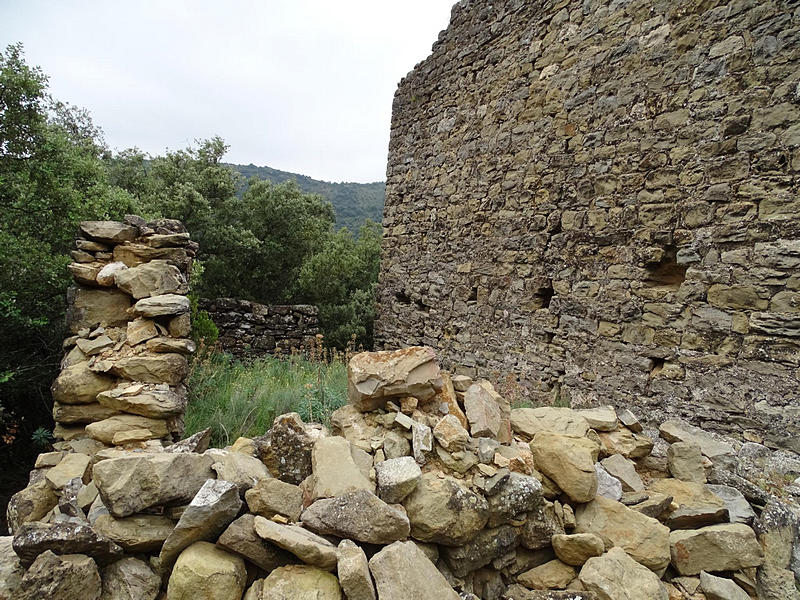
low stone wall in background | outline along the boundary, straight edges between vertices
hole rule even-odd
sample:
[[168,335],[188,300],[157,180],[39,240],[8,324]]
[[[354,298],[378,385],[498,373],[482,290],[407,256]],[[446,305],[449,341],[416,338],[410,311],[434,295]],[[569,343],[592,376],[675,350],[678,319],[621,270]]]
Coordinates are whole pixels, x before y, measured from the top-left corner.
[[318,320],[318,309],[310,305],[275,305],[269,306],[248,301],[229,298],[220,298],[213,300],[203,298],[200,302],[200,307],[207,312],[219,330],[219,343],[224,350],[238,357],[271,354],[277,350],[281,352],[302,347],[309,347],[315,343],[315,337],[319,331]]

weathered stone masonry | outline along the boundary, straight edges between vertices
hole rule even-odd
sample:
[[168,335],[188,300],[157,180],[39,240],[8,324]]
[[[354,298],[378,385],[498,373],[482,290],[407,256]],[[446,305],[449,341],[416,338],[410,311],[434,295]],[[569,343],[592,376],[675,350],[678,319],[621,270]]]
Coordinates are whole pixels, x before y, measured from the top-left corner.
[[800,203],[797,192],[800,167],[800,9],[795,1],[537,1],[503,0],[491,3],[464,1],[454,7],[450,27],[442,33],[430,56],[402,81],[395,96],[388,166],[382,267],[376,336],[382,346],[425,344],[435,347],[448,365],[465,364],[484,377],[513,371],[535,400],[566,399],[577,406],[605,403],[634,406],[649,421],[683,415],[707,427],[764,437],[768,443],[800,449]]
[[240,357],[251,355],[262,355],[304,347],[308,348],[314,345],[316,335],[319,331],[318,318],[318,309],[311,305],[264,305],[248,301],[229,298],[219,298],[214,300],[201,300],[200,305],[209,315],[219,330],[219,342],[222,349]]

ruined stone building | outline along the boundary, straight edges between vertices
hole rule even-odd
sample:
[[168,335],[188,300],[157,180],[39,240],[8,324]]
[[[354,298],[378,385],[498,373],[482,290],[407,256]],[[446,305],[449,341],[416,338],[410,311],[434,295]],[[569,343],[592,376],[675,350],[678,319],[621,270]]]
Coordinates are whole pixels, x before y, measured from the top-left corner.
[[800,3],[778,0],[500,0],[495,2],[463,1],[454,6],[450,26],[433,46],[432,54],[403,79],[395,95],[388,166],[382,266],[376,336],[381,346],[429,344],[450,364],[472,365],[474,373],[519,386],[532,401],[629,406],[649,421],[680,415],[708,427],[800,450],[800,54]]

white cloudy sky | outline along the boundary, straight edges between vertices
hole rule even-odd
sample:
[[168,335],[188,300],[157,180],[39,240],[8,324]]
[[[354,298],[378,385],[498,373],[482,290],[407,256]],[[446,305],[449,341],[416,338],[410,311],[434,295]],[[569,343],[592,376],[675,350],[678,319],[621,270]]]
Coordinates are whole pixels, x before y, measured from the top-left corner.
[[451,0],[0,0],[0,44],[23,42],[28,63],[40,65],[50,77],[51,91],[56,98],[88,109],[113,149],[136,146],[151,154],[184,147],[196,139],[220,135],[230,145],[229,162],[265,165],[331,181],[375,181],[384,179],[393,94],[400,79],[430,53],[430,47],[449,20]]

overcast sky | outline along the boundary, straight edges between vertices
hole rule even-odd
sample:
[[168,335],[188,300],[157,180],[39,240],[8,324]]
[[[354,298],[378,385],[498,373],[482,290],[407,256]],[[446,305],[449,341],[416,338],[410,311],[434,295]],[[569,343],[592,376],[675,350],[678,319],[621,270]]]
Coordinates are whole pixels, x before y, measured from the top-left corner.
[[28,63],[39,65],[50,78],[51,92],[57,99],[88,108],[112,149],[136,146],[152,155],[187,146],[196,139],[220,135],[231,146],[226,161],[264,165],[330,181],[375,181],[384,179],[393,94],[400,79],[429,54],[439,32],[447,26],[453,0],[95,0],[0,0],[0,43],[23,42]]

